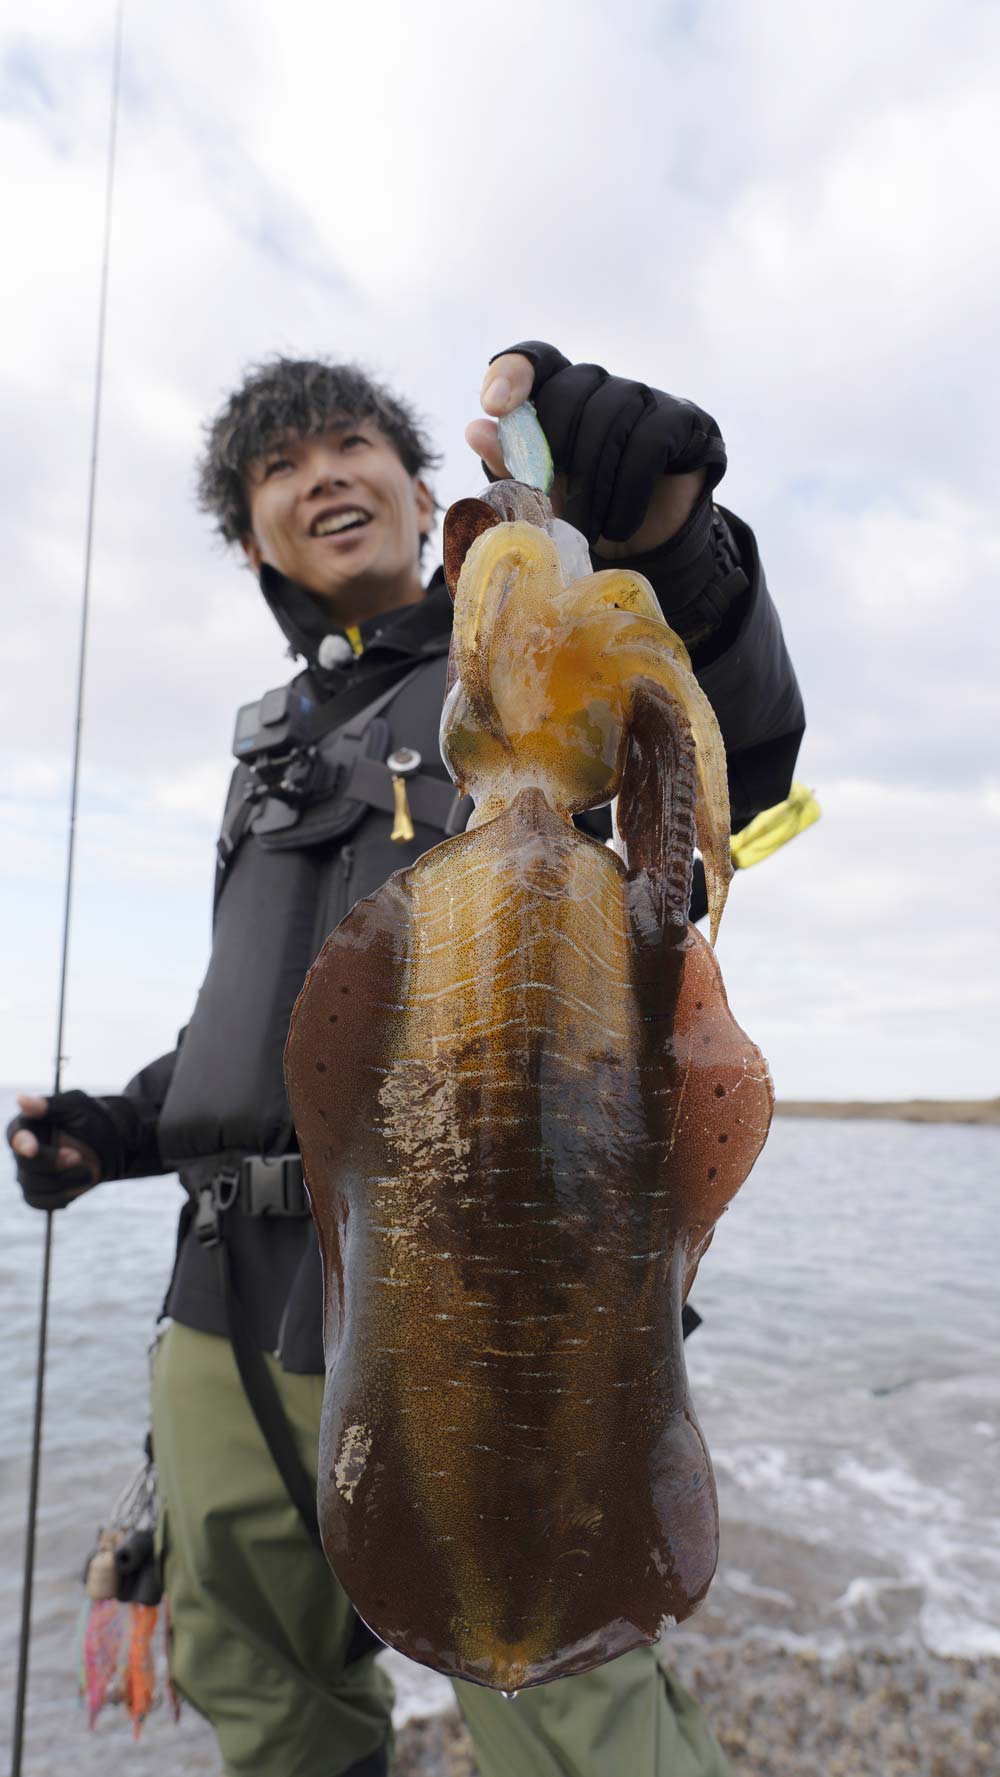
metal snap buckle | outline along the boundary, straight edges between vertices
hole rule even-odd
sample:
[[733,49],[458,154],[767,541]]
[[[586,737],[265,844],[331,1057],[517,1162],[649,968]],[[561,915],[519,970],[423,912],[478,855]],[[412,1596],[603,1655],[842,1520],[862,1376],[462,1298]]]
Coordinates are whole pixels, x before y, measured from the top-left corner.
[[392,752],[387,758],[386,765],[392,775],[394,802],[394,819],[390,837],[394,843],[408,843],[416,836],[406,790],[406,780],[419,771],[422,761],[419,751],[413,748],[403,747]]
[[422,756],[415,748],[403,747],[392,752],[386,760],[386,764],[391,773],[405,778],[414,775],[419,769],[422,763]]

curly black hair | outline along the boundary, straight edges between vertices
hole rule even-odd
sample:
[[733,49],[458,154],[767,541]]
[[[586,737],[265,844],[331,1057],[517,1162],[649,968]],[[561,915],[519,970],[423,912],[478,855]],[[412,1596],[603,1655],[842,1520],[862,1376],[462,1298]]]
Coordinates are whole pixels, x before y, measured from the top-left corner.
[[287,438],[316,436],[342,420],[371,420],[395,448],[408,474],[415,475],[439,464],[423,422],[411,405],[371,377],[355,363],[340,364],[327,360],[298,360],[276,355],[248,368],[242,383],[205,428],[205,448],[197,468],[197,498],[200,509],[211,516],[226,542],[238,542],[252,528],[245,482],[250,463]]

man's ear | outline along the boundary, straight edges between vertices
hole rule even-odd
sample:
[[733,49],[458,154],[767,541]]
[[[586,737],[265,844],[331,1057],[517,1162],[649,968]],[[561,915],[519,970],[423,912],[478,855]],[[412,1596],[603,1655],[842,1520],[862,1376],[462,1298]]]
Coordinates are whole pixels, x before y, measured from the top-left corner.
[[433,531],[437,508],[435,498],[427,484],[419,477],[414,477],[415,501],[420,535],[423,540]]
[[263,559],[261,549],[252,533],[247,533],[239,540],[249,566],[258,575]]

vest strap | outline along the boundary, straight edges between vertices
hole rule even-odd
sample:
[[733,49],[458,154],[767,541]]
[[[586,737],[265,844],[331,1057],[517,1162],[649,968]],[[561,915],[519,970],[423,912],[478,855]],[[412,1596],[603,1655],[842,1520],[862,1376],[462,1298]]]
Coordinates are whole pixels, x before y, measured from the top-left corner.
[[[434,827],[449,836],[462,831],[473,805],[471,798],[462,796],[449,781],[424,772],[419,772],[406,778],[406,794],[413,820]],[[354,764],[347,791],[348,799],[365,801],[370,807],[394,814],[393,774],[385,762],[366,757],[359,757]]]

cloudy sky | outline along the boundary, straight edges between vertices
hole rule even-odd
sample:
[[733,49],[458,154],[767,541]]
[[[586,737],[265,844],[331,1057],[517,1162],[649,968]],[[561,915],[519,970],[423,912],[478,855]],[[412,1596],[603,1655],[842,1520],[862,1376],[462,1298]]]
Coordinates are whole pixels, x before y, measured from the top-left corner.
[[[999,524],[996,441],[1000,11],[972,0],[816,3],[812,0],[555,0],[482,9],[454,0],[270,7],[127,0],[65,1083],[111,1085],[169,1046],[188,1014],[207,959],[214,836],[228,773],[233,711],[290,670],[252,580],[224,555],[190,501],[199,427],[248,362],[274,350],[358,357],[416,398],[447,458],[437,486],[444,502],[475,490],[480,472],[462,440],[489,354],[525,335],[694,398],[719,417],[731,455],[721,497],[754,525],[806,697],[809,725],[798,771],[823,803],[822,823],[734,885],[719,948],[734,1010],[768,1055],[783,1096],[982,1095],[1000,1091],[996,987],[1000,766],[996,757]],[[1,1080],[44,1084],[51,1076],[95,340],[113,5],[34,0],[0,25],[0,143],[3,179],[3,663]]]

